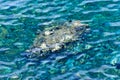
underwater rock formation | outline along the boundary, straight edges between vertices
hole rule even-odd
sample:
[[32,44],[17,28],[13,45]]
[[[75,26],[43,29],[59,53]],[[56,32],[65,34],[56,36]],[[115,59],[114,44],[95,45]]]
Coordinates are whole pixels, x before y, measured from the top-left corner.
[[88,26],[87,24],[83,24],[78,20],[74,20],[72,21],[63,23],[63,25],[59,26],[59,25],[55,27],[50,28],[46,28],[43,32],[38,35],[34,41],[33,44],[30,49],[25,52],[27,52],[35,55],[42,56],[43,56],[50,52],[54,52],[58,51],[63,48],[67,47],[67,45],[65,44],[76,41],[77,40],[79,40],[80,36],[89,30]]

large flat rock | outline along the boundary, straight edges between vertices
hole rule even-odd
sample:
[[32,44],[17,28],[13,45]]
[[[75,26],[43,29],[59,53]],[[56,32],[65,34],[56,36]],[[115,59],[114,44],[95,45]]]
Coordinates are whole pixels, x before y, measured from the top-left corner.
[[58,51],[63,48],[67,47],[66,43],[68,43],[78,40],[82,34],[84,34],[88,29],[88,25],[86,24],[81,23],[79,20],[76,20],[72,21],[63,23],[63,25],[47,28],[36,37],[33,43],[33,44],[29,50],[27,50],[28,54],[30,53],[32,54],[36,54],[40,56],[46,55],[46,53]]

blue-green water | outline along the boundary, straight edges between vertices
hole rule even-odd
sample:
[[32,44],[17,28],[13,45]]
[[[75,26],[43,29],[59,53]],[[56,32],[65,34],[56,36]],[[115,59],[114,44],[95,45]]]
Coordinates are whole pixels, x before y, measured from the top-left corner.
[[[120,10],[120,1],[118,0],[0,0],[0,80],[120,80],[120,69],[119,71],[120,65]],[[30,60],[27,58],[23,56],[21,56],[21,53],[25,52],[25,50],[29,49],[29,48],[36,36],[38,30],[42,30],[50,25],[59,21],[67,21],[70,20],[81,20],[81,22],[85,23],[90,25],[91,30],[89,34],[84,37],[84,41],[81,43],[77,42],[73,44],[71,50],[64,50],[58,53],[54,54],[51,53],[50,56],[47,56],[42,59],[37,60],[39,59]]]

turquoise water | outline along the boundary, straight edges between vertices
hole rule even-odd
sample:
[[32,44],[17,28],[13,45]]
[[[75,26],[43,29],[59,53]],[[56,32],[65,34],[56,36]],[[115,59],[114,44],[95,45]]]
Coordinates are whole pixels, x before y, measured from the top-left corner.
[[[118,0],[0,0],[0,80],[120,80],[120,54],[119,56],[120,50],[120,1]],[[71,49],[67,50],[63,50],[60,52],[53,54],[52,52],[50,55],[40,59],[36,58],[32,59],[28,59],[27,57],[20,55],[25,52],[25,50],[29,49],[31,45],[37,34],[38,30],[42,30],[52,24],[61,21],[67,21],[70,20],[80,20],[84,23],[89,24],[91,29],[90,33],[83,37],[83,41],[82,43],[78,42],[76,42],[71,45]]]

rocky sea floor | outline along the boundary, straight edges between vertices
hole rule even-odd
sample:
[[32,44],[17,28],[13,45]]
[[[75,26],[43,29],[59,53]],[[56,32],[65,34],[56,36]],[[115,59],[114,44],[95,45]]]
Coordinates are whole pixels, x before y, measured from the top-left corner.
[[[0,80],[120,80],[120,1],[118,0],[0,0]],[[50,55],[40,58],[34,58],[30,59],[24,56],[23,56],[25,51],[30,48],[35,38],[39,31],[43,31],[44,29],[48,27],[52,24],[61,21],[65,22],[70,20],[81,20],[82,23],[85,23],[89,25],[91,30],[90,33],[82,37],[83,38],[82,42],[78,41],[75,42],[71,44],[69,49],[64,49],[58,52],[54,53],[50,53]]]

